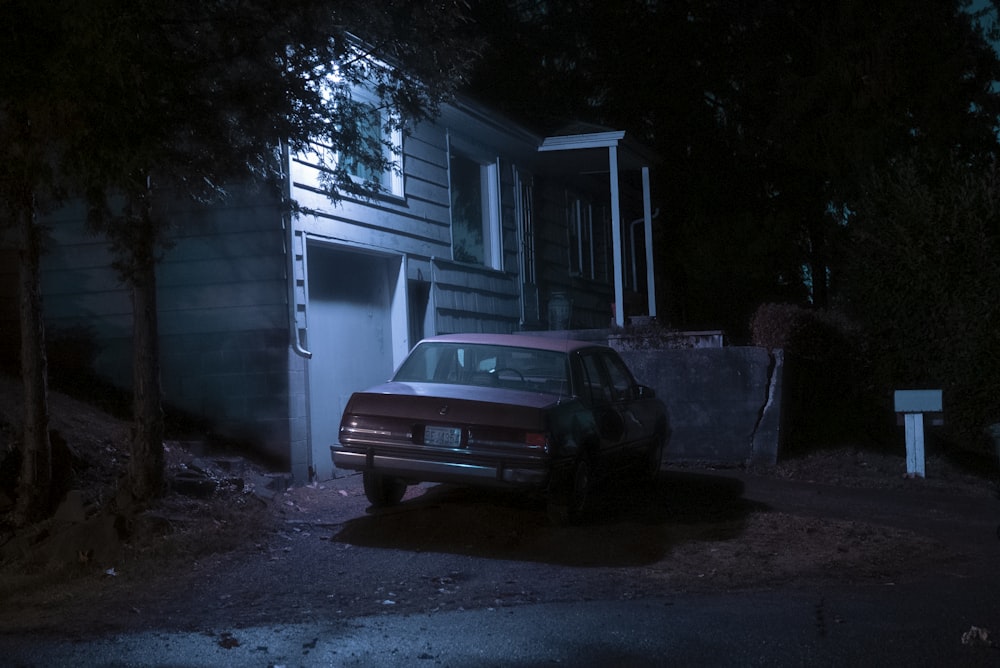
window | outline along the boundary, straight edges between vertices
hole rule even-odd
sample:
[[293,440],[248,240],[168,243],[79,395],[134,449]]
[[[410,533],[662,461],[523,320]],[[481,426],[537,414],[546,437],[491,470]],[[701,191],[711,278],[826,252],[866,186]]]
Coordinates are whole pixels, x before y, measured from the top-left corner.
[[539,349],[483,344],[457,344],[425,341],[415,347],[396,373],[393,379],[398,382],[442,383],[468,385],[503,386],[552,394],[565,394],[568,383],[567,356],[563,353]]
[[618,402],[631,400],[637,397],[634,379],[622,360],[616,354],[604,353],[587,353],[582,356],[582,386],[578,390],[584,402],[591,407],[598,407]]
[[566,230],[569,260],[569,274],[594,281],[606,281],[610,275],[611,251],[611,234],[606,208],[602,206],[595,206],[586,200],[567,192],[566,203]]
[[597,407],[609,404],[611,400],[611,395],[600,366],[599,360],[595,354],[587,354],[582,357],[583,366],[582,387],[581,397],[588,406]]
[[383,112],[374,107],[369,107],[369,113],[359,118],[357,129],[362,143],[376,151],[380,151],[386,168],[377,174],[371,166],[362,162],[357,154],[343,154],[341,158],[347,171],[356,181],[377,184],[382,193],[403,197],[402,154],[401,156],[402,132],[398,127],[386,128],[388,120]]
[[496,163],[484,163],[452,150],[449,162],[449,172],[451,203],[451,220],[453,260],[482,265],[496,269],[502,269],[502,254],[500,237],[498,169]]
[[567,230],[569,246],[569,275],[594,280],[603,280],[606,276],[606,261],[604,254],[607,248],[607,241],[594,234],[594,207],[590,202],[570,194],[567,198]]
[[521,251],[520,255],[522,283],[534,284],[536,280],[535,239],[533,201],[533,186],[530,178],[524,178],[515,167],[513,171],[515,183],[515,208],[518,219]]
[[624,363],[617,355],[603,354],[602,356],[611,383],[612,395],[616,401],[629,400],[634,399],[633,384],[632,377]]
[[569,267],[571,275],[593,278],[594,256],[593,233],[593,223],[591,205],[578,198],[571,198],[569,204],[569,218],[568,222],[569,238]]

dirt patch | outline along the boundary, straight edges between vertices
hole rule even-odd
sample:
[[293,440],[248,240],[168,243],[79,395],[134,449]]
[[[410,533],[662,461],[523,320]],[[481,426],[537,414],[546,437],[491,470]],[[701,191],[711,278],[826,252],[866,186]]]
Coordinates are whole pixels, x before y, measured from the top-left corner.
[[905,448],[901,431],[898,449],[893,450],[864,448],[852,446],[825,449],[782,460],[776,466],[762,469],[760,473],[784,479],[789,479],[855,488],[904,490],[913,488],[981,497],[995,495],[997,491],[997,464],[983,456],[970,453],[927,452],[925,458],[925,478],[915,480],[906,475]]

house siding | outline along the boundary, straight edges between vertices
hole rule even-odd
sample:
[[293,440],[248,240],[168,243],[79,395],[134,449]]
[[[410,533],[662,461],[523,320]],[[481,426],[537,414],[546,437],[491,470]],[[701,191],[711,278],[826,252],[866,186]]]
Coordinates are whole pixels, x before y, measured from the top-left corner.
[[167,404],[206,420],[209,430],[221,437],[248,443],[264,458],[284,463],[290,459],[292,396],[290,378],[294,371],[290,366],[286,259],[278,194],[267,189],[251,190],[235,188],[229,201],[220,206],[179,209],[171,212],[171,218],[178,220],[171,247],[158,267],[158,299],[163,393]]
[[433,278],[434,302],[436,306],[435,333],[440,334],[466,332],[499,333],[510,333],[517,330],[520,313],[516,274],[485,270],[444,260],[436,259],[433,263]]
[[[163,397],[165,405],[201,420],[210,433],[247,442],[263,457],[283,462],[289,459],[290,416],[303,397],[291,398],[285,266],[278,201],[273,193],[234,188],[230,201],[214,207],[179,207],[176,200],[162,207],[165,219],[172,221],[171,242],[157,268],[157,291]],[[66,207],[43,219],[50,236],[42,262],[42,286],[49,341],[57,348],[64,339],[82,340],[96,352],[90,366],[97,375],[124,389],[132,385],[132,310],[129,290],[111,267],[113,257],[105,237],[87,230],[83,208],[78,205]]]

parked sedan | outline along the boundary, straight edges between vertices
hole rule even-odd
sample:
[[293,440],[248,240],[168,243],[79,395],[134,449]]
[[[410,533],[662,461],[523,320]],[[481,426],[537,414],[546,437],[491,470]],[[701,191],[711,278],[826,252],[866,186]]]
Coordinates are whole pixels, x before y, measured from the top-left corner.
[[362,471],[365,494],[375,507],[399,503],[409,483],[442,482],[544,491],[551,519],[558,523],[573,521],[584,513],[594,479],[626,465],[638,466],[650,479],[658,473],[670,433],[667,411],[652,389],[638,383],[618,353],[606,346],[583,341],[522,335],[461,334],[432,337],[417,344],[389,382],[352,395],[343,413],[338,444],[330,447],[337,468]]

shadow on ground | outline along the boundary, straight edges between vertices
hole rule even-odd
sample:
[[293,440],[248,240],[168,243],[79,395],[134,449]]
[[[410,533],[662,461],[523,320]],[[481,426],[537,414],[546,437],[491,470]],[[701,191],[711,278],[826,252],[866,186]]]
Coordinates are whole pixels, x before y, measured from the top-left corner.
[[679,472],[663,472],[653,484],[615,480],[596,491],[592,509],[583,523],[567,527],[554,527],[548,522],[543,499],[513,493],[437,485],[391,509],[369,509],[368,515],[349,520],[331,540],[359,546],[445,553],[576,566],[633,566],[656,563],[682,544],[693,541],[724,541],[742,534],[747,516],[761,508],[743,498],[743,484],[740,480],[718,476]]

